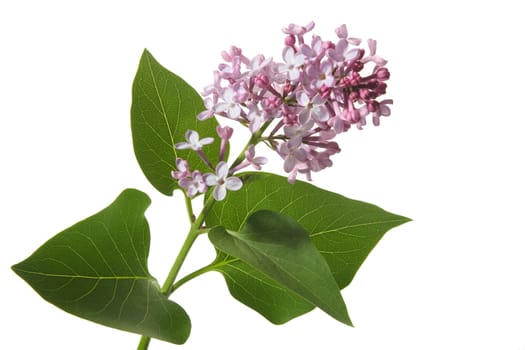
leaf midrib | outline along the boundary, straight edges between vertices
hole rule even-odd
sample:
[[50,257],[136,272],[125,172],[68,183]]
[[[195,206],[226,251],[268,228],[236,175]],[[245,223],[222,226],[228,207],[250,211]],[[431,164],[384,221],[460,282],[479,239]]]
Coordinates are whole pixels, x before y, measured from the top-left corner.
[[[164,108],[164,104],[163,99],[160,94],[158,88],[157,82],[155,77],[151,63],[150,57],[147,57],[148,69],[150,73],[151,79],[152,79],[157,97],[159,99],[159,103],[162,110],[161,114],[162,114],[164,121],[166,124],[167,129],[169,133],[171,143],[174,144],[174,139],[172,131],[169,125],[169,120],[168,122],[167,114]],[[176,157],[176,153],[174,150],[175,155]]]
[[59,274],[31,271],[17,268],[16,271],[23,273],[34,275],[49,277],[66,278],[74,278],[94,280],[153,280],[153,278],[148,276],[95,276],[77,275]]
[[[395,219],[397,220],[393,220],[377,221],[368,223],[356,224],[349,225],[338,227],[333,229],[320,231],[315,233],[311,233],[310,236],[311,237],[322,235],[333,232],[340,232],[343,230],[359,227],[363,227],[376,225],[387,224],[398,223],[402,223],[406,222],[406,220],[400,219]],[[352,235],[350,233],[346,233],[344,234],[348,234]],[[358,235],[354,235],[352,236],[356,236]]]
[[[306,285],[292,273],[282,268],[278,261],[278,258],[275,258],[271,255],[266,254],[265,252],[261,250],[255,245],[251,245],[252,241],[248,238],[242,237],[242,235],[233,235],[227,230],[223,230],[226,234],[238,239],[243,243],[246,248],[250,250],[254,253],[262,257],[268,261],[272,263],[273,267],[287,276],[292,280],[294,280],[301,289],[306,292],[321,303],[317,305],[322,309],[326,311],[333,316],[337,315],[341,316],[339,309],[335,308],[335,310],[329,303],[325,303],[324,297],[310,290],[307,285]],[[303,296],[286,285],[286,287],[307,301],[312,303],[312,301],[307,299]],[[259,270],[262,272],[265,274],[267,272]],[[272,276],[267,276],[271,278],[275,280]],[[255,269],[259,269],[252,265]],[[276,280],[279,283],[283,283],[281,282]],[[335,281],[333,282],[337,285]],[[306,287],[306,290],[303,289]]]

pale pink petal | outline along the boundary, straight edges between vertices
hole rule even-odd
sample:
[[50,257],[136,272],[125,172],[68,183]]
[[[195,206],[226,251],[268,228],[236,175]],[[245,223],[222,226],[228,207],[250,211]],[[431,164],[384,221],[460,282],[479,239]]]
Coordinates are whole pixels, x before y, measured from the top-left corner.
[[231,104],[222,102],[218,103],[217,103],[215,107],[215,111],[219,113],[224,111],[228,109],[229,108]]
[[213,143],[214,139],[215,138],[209,137],[205,138],[203,138],[200,142],[201,145],[205,145]]
[[348,36],[347,28],[345,24],[344,24],[339,27],[338,26],[335,30],[336,35],[341,39],[346,39]]
[[376,51],[377,41],[373,39],[368,39],[367,43],[368,43],[369,48],[370,52],[370,56],[371,56],[375,55]]
[[293,69],[288,72],[289,78],[290,80],[295,81],[300,77],[300,71],[297,69]]
[[290,63],[293,59],[294,55],[294,50],[290,47],[288,46],[284,48],[282,55],[283,59],[286,63]]
[[296,160],[294,156],[290,154],[287,156],[286,157],[284,163],[284,170],[285,172],[289,172],[293,170],[294,169]]
[[226,189],[224,185],[219,185],[214,188],[213,193],[214,198],[218,201],[222,201],[225,198],[226,194]]
[[229,171],[227,163],[223,162],[221,162],[217,165],[216,170],[216,176],[221,179],[225,179],[228,174],[228,170]]
[[174,147],[178,150],[188,149],[192,147],[191,146],[189,143],[185,142],[180,142],[174,145]]
[[209,173],[205,174],[203,176],[204,181],[207,186],[213,186],[217,185],[218,181],[218,177],[215,174]]
[[185,137],[188,142],[192,144],[196,141],[198,141],[199,137],[198,133],[195,131],[191,130],[187,130],[185,134]]
[[235,191],[239,190],[242,186],[242,181],[236,177],[230,177],[226,179],[226,181],[225,185],[228,190]]

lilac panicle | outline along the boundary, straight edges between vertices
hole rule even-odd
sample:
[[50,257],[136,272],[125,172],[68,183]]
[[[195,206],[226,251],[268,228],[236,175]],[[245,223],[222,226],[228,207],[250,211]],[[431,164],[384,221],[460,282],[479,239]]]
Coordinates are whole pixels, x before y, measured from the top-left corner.
[[[360,38],[350,37],[345,24],[335,28],[335,41],[325,40],[313,33],[309,42],[306,37],[316,25],[312,22],[303,26],[292,23],[282,30],[286,36],[281,61],[258,54],[251,58],[245,55],[240,48],[232,47],[221,54],[224,60],[214,73],[214,83],[203,90],[206,110],[197,115],[201,121],[212,116],[225,117],[239,122],[255,134],[260,132],[262,126],[273,125],[270,134],[264,138],[265,142],[282,157],[284,170],[289,174],[289,181],[293,182],[298,174],[304,174],[309,180],[312,172],[320,171],[332,165],[331,157],[341,150],[334,139],[337,135],[347,131],[353,126],[361,130],[367,123],[367,118],[372,118],[372,125],[380,125],[381,117],[390,116],[393,99],[384,99],[390,74],[386,67],[387,61],[377,54],[377,41],[369,38],[362,48]],[[254,156],[247,152],[245,161],[236,166],[234,171],[251,164],[257,169],[263,164],[254,161]],[[198,148],[205,144],[205,139],[201,140],[187,141],[183,147]]]

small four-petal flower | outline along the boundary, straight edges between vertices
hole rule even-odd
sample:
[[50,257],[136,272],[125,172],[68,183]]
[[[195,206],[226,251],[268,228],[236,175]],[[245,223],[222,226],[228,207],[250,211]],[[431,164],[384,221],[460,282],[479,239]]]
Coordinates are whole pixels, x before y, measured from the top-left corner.
[[204,180],[207,186],[215,186],[213,193],[214,198],[218,201],[224,200],[227,190],[234,191],[239,190],[242,186],[242,182],[239,178],[232,176],[228,178],[229,169],[227,163],[223,162],[219,162],[216,168],[216,174],[208,173],[204,175]]

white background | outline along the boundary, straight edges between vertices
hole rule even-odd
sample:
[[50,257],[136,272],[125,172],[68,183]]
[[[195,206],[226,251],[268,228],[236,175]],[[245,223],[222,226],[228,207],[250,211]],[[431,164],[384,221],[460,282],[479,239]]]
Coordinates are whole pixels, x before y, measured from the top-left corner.
[[[388,60],[392,76],[388,95],[395,100],[392,116],[375,129],[371,124],[362,131],[352,130],[341,138],[342,153],[334,158],[335,167],[315,176],[315,185],[372,203],[415,220],[389,232],[365,262],[351,285],[343,291],[355,328],[346,327],[317,311],[277,327],[230,297],[221,276],[213,272],[187,284],[173,296],[193,318],[193,332],[184,349],[275,349],[292,348],[318,349],[328,344],[331,349],[525,349],[525,260],[523,140],[525,121],[523,102],[524,23],[518,1],[441,1],[437,2],[379,1],[278,1],[241,2],[219,1],[62,1],[3,1],[0,6],[0,96],[1,212],[0,257],[2,349],[134,349],[139,336],[96,325],[63,312],[44,301],[9,269],[11,265],[24,259],[52,235],[107,206],[124,188],[133,187],[147,192],[154,202],[146,213],[152,230],[150,271],[162,281],[185,234],[185,214],[179,210],[182,197],[168,198],[157,193],[142,175],[133,155],[129,126],[130,87],[143,49],[147,47],[164,66],[180,75],[198,90],[212,81],[212,72],[220,61],[220,51],[235,43],[249,56],[259,53],[279,58],[283,39],[281,28],[291,22],[302,24],[314,19],[318,35],[336,40],[332,29],[345,22],[352,36],[378,39],[378,52]],[[182,274],[210,261],[214,254],[204,238],[199,240]],[[175,349],[174,345],[153,340],[150,349]]]

